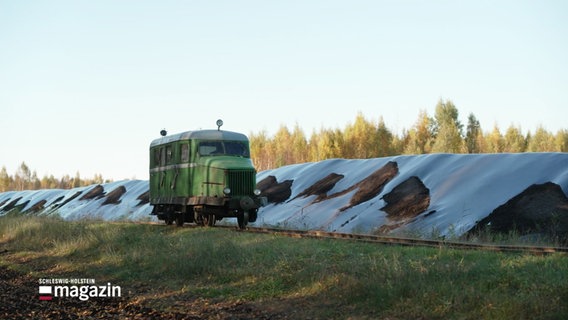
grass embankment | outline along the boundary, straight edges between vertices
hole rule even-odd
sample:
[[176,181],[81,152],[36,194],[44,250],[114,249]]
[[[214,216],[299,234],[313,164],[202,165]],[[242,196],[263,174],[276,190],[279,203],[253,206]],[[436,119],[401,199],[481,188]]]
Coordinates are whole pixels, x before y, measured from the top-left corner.
[[38,278],[76,277],[97,279],[97,283],[109,281],[127,288],[125,297],[161,310],[183,309],[183,301],[199,299],[213,303],[217,301],[249,301],[277,312],[286,312],[292,317],[345,318],[349,316],[368,318],[456,318],[473,319],[568,318],[568,257],[560,254],[541,256],[518,254],[388,246],[332,240],[294,239],[277,236],[241,233],[213,228],[182,228],[136,224],[119,224],[100,222],[67,222],[51,218],[14,216],[0,218],[0,260],[3,265],[27,272]]

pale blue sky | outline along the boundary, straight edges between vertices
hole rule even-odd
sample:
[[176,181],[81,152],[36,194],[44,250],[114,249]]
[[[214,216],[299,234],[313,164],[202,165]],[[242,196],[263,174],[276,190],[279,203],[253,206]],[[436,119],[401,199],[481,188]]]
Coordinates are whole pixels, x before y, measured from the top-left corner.
[[255,133],[264,130],[273,134],[282,123],[291,129],[297,122],[308,136],[320,128],[344,128],[361,111],[370,121],[383,117],[388,127],[397,133],[412,126],[422,109],[433,115],[435,105],[440,98],[452,100],[459,110],[462,123],[472,111],[488,132],[496,122],[503,131],[512,124],[533,132],[540,125],[553,132],[568,127],[568,1],[357,1],[310,0],[294,1],[119,1],[0,0],[0,163],[13,173],[23,160],[41,176],[81,173],[86,178],[98,173],[116,180],[127,178],[147,179],[148,145],[163,127],[172,133],[203,128],[213,128],[216,119],[223,118],[227,130]]

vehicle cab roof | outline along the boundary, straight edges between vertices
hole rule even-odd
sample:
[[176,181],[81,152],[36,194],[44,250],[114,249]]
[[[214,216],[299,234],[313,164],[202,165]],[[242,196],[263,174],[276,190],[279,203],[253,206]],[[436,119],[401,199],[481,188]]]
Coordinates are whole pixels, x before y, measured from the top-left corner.
[[152,141],[150,147],[169,143],[177,141],[196,139],[197,140],[217,140],[240,141],[249,141],[245,134],[230,131],[218,130],[212,130],[206,130],[188,131],[171,135],[167,135]]

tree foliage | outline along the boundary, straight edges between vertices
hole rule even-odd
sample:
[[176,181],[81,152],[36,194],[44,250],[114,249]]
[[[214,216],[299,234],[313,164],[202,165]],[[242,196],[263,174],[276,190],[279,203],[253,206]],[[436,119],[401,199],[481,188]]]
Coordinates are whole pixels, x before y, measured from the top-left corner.
[[[336,158],[359,159],[391,156],[403,154],[456,153],[467,153],[568,152],[568,129],[559,130],[555,135],[540,125],[534,133],[528,132],[524,135],[520,127],[510,126],[503,135],[496,123],[490,131],[483,131],[481,124],[473,113],[468,114],[466,130],[459,120],[459,111],[452,101],[440,99],[437,103],[434,116],[430,117],[426,111],[421,110],[413,126],[409,130],[403,129],[400,135],[394,134],[380,115],[377,121],[367,119],[362,113],[358,112],[353,122],[347,124],[344,129],[321,128],[312,132],[308,139],[301,127],[296,123],[291,131],[285,124],[280,126],[273,137],[265,131],[249,134],[252,160],[257,172],[295,163],[313,162]],[[13,190],[58,188],[64,189],[106,182],[100,174],[91,179],[83,179],[78,171],[73,177],[66,175],[58,179],[51,175],[39,179],[36,172],[32,170],[23,162],[14,174],[10,175],[4,166],[0,170],[0,192]]]
[[466,149],[468,153],[479,153],[482,148],[482,137],[483,139],[480,123],[472,112],[468,117],[468,122],[466,132],[465,143]]
[[557,151],[561,151],[556,149],[556,145],[554,136],[549,132],[541,126],[539,126],[534,134],[528,143],[527,147],[527,151],[532,152],[539,152],[544,150]]
[[522,134],[521,129],[517,127],[511,125],[507,130],[504,137],[503,146],[503,152],[510,153],[516,153],[525,151],[527,146],[526,139]]
[[435,140],[435,120],[429,117],[426,111],[422,110],[419,114],[418,118],[414,126],[410,130],[407,134],[406,141],[404,148],[404,154],[423,154],[430,153]]
[[440,100],[436,106],[435,117],[436,123],[435,140],[432,151],[436,153],[459,153],[463,151],[464,142],[462,136],[462,130],[463,126],[458,119],[459,112],[456,106],[450,101],[446,101]]
[[265,131],[250,134],[251,146],[251,153],[255,167],[259,171],[275,168],[285,165],[306,162],[313,162],[335,158],[370,158],[409,154],[448,153],[496,153],[505,152],[509,153],[530,152],[568,152],[568,130],[560,130],[556,135],[539,126],[534,134],[530,132],[524,134],[519,127],[511,126],[503,133],[496,123],[490,131],[484,131],[480,122],[473,113],[468,114],[466,127],[459,121],[459,110],[452,101],[440,99],[437,103],[434,116],[430,117],[426,111],[421,110],[413,126],[399,135],[394,134],[379,115],[379,121],[369,120],[359,111],[353,122],[346,125],[344,129],[321,128],[313,132],[308,139],[297,123],[291,131],[283,124],[272,138]]
[[0,169],[0,192],[28,190],[49,189],[68,189],[106,182],[110,182],[110,180],[104,180],[101,174],[96,174],[92,179],[82,179],[78,171],[73,179],[69,175],[65,175],[59,179],[56,179],[53,175],[45,176],[41,179],[39,179],[36,171],[32,171],[26,163],[22,162],[13,176],[9,174],[5,166]]

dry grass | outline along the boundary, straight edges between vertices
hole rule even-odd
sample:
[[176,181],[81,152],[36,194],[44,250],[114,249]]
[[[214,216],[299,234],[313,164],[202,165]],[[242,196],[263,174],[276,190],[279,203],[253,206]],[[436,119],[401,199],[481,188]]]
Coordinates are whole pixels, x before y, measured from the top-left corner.
[[149,305],[169,310],[180,301],[196,299],[236,301],[241,300],[249,301],[266,308],[290,310],[303,317],[332,318],[441,318],[478,319],[567,318],[568,280],[568,257],[561,255],[540,256],[424,248],[410,248],[328,240],[294,239],[270,235],[247,234],[212,228],[181,228],[136,224],[119,224],[93,221],[87,222],[68,222],[52,218],[12,216],[0,218],[0,251],[9,250],[0,257],[2,264],[27,269],[37,277],[78,276],[119,283],[132,290],[131,297]]

